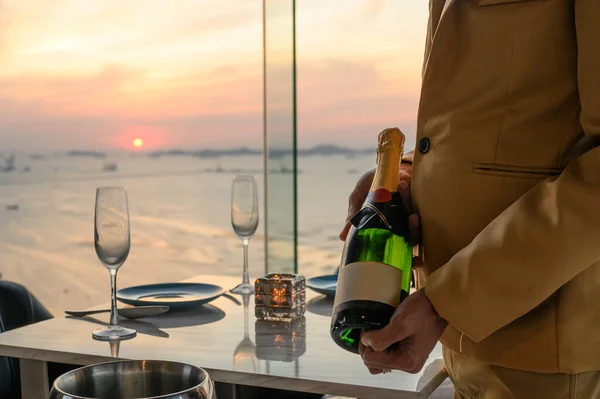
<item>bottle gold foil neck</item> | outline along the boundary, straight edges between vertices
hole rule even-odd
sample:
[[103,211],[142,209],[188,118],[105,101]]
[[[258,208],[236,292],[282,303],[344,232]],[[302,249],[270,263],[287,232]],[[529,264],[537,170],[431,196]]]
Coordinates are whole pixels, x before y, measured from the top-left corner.
[[397,128],[388,128],[379,133],[378,139],[377,160],[377,168],[370,191],[374,191],[380,188],[384,188],[391,192],[397,191],[399,182],[399,165],[403,154],[405,138],[404,134]]
[[399,129],[395,127],[396,128],[388,128],[379,133],[378,140],[378,152],[398,149],[402,153],[405,141],[405,136]]

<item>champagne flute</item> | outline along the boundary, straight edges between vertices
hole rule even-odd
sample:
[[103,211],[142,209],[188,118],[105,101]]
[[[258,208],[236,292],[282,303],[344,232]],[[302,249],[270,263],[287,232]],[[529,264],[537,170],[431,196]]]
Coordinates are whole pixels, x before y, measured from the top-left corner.
[[254,294],[254,286],[249,282],[248,265],[248,249],[249,241],[256,231],[258,224],[258,197],[256,181],[252,175],[239,175],[234,177],[232,185],[232,193],[231,216],[232,225],[235,232],[242,241],[244,257],[243,272],[243,279],[241,284],[231,290],[232,293],[239,294]]
[[101,262],[110,271],[111,287],[111,307],[110,322],[107,327],[93,332],[93,338],[100,340],[109,341],[133,338],[136,334],[136,330],[123,327],[118,325],[118,315],[116,303],[116,280],[117,272],[127,258],[130,250],[130,227],[127,194],[125,189],[121,187],[102,187],[97,189],[96,196],[95,219],[95,231],[94,238],[96,254]]

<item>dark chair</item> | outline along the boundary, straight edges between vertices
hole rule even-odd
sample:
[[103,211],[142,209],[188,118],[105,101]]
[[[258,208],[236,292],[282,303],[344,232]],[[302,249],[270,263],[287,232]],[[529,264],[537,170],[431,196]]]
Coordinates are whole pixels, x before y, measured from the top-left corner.
[[[18,284],[7,281],[0,281],[0,333],[52,318],[51,313],[24,287]],[[0,398],[7,399],[20,399],[21,395],[20,384],[19,364],[17,359],[0,356]]]

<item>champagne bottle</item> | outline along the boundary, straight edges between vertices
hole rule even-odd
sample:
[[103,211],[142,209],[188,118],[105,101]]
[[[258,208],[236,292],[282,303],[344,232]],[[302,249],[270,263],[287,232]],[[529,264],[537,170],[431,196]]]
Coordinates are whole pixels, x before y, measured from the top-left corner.
[[351,352],[357,353],[361,330],[371,330],[383,328],[389,321],[395,309],[409,294],[412,270],[412,247],[409,242],[408,213],[403,204],[398,190],[399,182],[399,169],[405,138],[400,129],[392,128],[381,132],[378,137],[377,164],[375,175],[368,195],[360,211],[351,218],[352,226],[346,242],[339,272],[330,333],[334,341],[341,347]]

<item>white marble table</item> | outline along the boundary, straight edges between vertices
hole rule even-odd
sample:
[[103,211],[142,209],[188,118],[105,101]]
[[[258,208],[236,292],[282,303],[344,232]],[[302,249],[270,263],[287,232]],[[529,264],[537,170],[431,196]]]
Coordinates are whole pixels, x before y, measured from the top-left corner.
[[[0,334],[0,354],[21,359],[23,399],[38,399],[47,395],[46,361],[85,365],[119,359],[152,359],[176,361],[196,365],[206,369],[213,380],[228,383],[361,398],[427,398],[447,377],[441,358],[441,348],[437,346],[422,372],[414,375],[396,371],[385,375],[372,376],[362,363],[360,357],[338,348],[329,337],[331,302],[307,289],[307,309],[304,326],[300,322],[289,332],[280,332],[255,320],[253,296],[248,301],[248,322],[245,323],[245,307],[226,297],[222,297],[194,311],[172,312],[157,317],[121,323],[139,330],[136,338],[113,345],[92,339],[91,331],[108,321],[107,315],[94,318],[66,318],[60,315],[53,319]],[[227,288],[235,286],[239,279],[219,276],[200,276],[186,281],[215,283]]]

